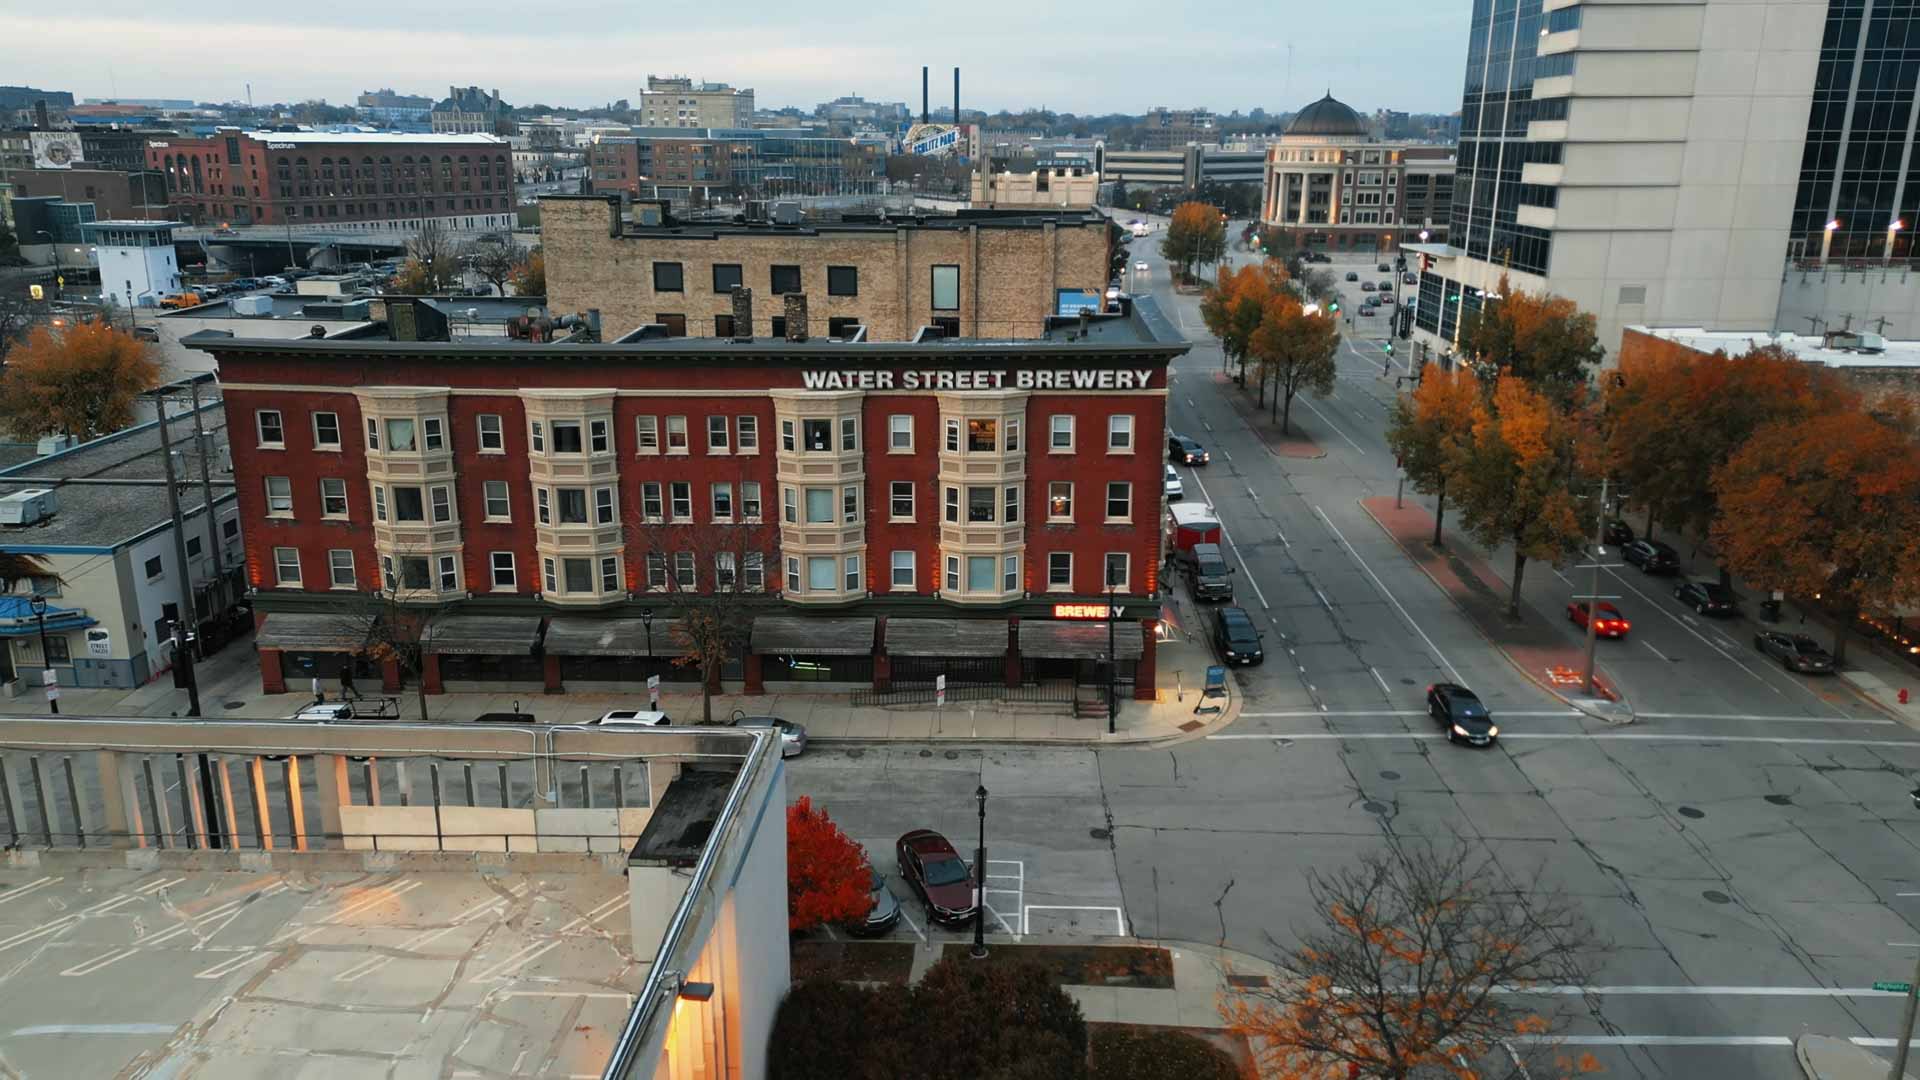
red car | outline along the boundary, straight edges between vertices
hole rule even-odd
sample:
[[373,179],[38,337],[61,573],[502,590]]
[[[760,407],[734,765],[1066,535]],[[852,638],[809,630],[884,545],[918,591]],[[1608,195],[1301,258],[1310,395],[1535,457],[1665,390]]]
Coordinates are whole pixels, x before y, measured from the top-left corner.
[[[1598,637],[1621,638],[1629,632],[1631,624],[1612,603],[1603,601],[1597,605],[1597,616],[1594,620],[1594,632]],[[1567,604],[1567,614],[1570,621],[1584,630],[1588,624],[1588,604],[1584,600]]]
[[924,902],[928,917],[933,921],[953,925],[965,924],[977,916],[972,871],[948,840],[934,830],[918,829],[901,836],[896,845],[898,871]]

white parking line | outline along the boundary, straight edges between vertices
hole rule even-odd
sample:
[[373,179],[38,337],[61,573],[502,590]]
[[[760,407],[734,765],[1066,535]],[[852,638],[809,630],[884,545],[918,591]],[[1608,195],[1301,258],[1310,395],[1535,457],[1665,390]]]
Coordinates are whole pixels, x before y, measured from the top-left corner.
[[927,941],[927,936],[920,926],[912,920],[910,916],[907,912],[904,905],[901,905],[900,910],[901,917],[913,931],[918,938],[923,942]]
[[1028,925],[1031,911],[1088,911],[1111,912],[1116,920],[1116,936],[1124,937],[1128,935],[1128,927],[1124,910],[1117,906],[1055,905],[1025,905],[1022,910],[1022,921],[1023,927]]
[[1434,655],[1453,677],[1454,682],[1465,683],[1464,679],[1426,633],[1411,617],[1404,607],[1379,578],[1323,510],[1316,504],[1314,511],[1334,534],[1359,566],[1363,569],[1376,586],[1427,645]]
[[41,878],[0,894],[0,904],[19,898],[41,887],[56,883],[65,879],[59,876],[50,876]]
[[[1858,738],[1828,738],[1627,732],[1605,731],[1570,733],[1544,733],[1504,732],[1498,737],[1500,742],[1523,741],[1569,741],[1578,740],[1648,742],[1685,742],[1709,744],[1754,744],[1881,747],[1920,750],[1920,740],[1881,740]],[[1351,733],[1329,732],[1279,733],[1222,733],[1205,736],[1209,740],[1285,740],[1298,741],[1323,740],[1437,739],[1443,737],[1443,733],[1412,731]]]

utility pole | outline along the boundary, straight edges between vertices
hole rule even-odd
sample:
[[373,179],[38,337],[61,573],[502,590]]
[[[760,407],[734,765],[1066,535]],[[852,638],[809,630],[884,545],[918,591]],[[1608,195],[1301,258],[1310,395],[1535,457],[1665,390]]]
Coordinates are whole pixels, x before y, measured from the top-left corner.
[[207,541],[212,559],[215,579],[224,581],[224,560],[219,540],[214,501],[211,490],[209,457],[206,436],[201,420],[198,390],[200,381],[196,378],[189,380],[192,403],[196,453],[199,459],[201,490],[206,515]]
[[195,626],[197,619],[189,563],[185,550],[184,525],[173,463],[165,396],[156,392],[154,399],[159,421],[158,425],[168,501],[176,558],[180,568],[179,589],[181,610],[175,626],[175,665],[184,665],[183,675],[189,694],[189,716],[197,717],[201,715],[199,699],[193,671],[193,648],[186,628]]
[[1916,1007],[1920,1002],[1920,961],[1916,961],[1916,974],[1907,989],[1900,1036],[1896,1045],[1895,1054],[1889,1073],[1889,1080],[1906,1080],[1906,1064],[1909,1054],[1909,1045],[1913,1038],[1916,1016]]
[[1595,694],[1595,665],[1601,560],[1604,556],[1605,525],[1607,518],[1607,499],[1608,479],[1603,477],[1596,512],[1596,533],[1591,565],[1591,581],[1590,594],[1586,600],[1584,682],[1585,693],[1590,697]]

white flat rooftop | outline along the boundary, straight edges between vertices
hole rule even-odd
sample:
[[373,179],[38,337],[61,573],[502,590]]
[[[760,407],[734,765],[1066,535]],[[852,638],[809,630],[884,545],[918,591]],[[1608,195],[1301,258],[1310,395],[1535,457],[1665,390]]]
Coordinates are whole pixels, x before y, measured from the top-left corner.
[[50,858],[44,870],[0,869],[0,1070],[21,1077],[198,1076],[259,1080],[330,1076],[599,1076],[646,974],[630,951],[627,879],[612,872],[488,873],[397,869],[391,872],[75,869]]
[[1786,332],[1774,333],[1766,331],[1709,331],[1699,327],[1659,328],[1631,325],[1627,329],[1708,353],[1723,351],[1730,356],[1738,355],[1758,346],[1776,345],[1789,351],[1799,359],[1835,368],[1858,367],[1892,368],[1920,366],[1920,341],[1885,340],[1882,351],[1870,353],[1824,347],[1823,338]]
[[423,143],[504,147],[508,145],[506,140],[496,136],[476,133],[461,134],[443,133],[276,131],[253,131],[247,133],[255,139],[274,142],[321,144],[348,143],[380,144]]

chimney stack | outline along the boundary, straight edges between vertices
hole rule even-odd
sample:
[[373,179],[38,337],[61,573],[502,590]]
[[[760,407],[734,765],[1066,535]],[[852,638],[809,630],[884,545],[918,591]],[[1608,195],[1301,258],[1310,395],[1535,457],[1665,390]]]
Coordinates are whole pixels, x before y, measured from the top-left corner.
[[804,293],[790,293],[784,295],[785,339],[789,342],[805,342],[809,338],[807,298]]
[[922,125],[929,123],[929,67],[923,65],[923,81]]
[[960,122],[960,69],[955,67],[953,77],[953,123],[957,126]]
[[731,307],[733,323],[733,341],[738,342],[750,342],[753,337],[753,294],[751,288],[735,285],[731,290]]

